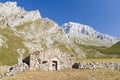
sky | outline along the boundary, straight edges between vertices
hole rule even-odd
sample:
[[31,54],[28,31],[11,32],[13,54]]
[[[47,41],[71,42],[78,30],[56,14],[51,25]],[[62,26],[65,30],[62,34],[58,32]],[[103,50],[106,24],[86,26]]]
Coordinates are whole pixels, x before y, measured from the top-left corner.
[[12,1],[16,1],[19,7],[20,6],[24,8],[24,9],[28,11],[35,10],[39,10],[43,18],[46,17],[51,19],[60,25],[61,25],[68,22],[75,22],[91,26],[92,27],[96,30],[102,33],[108,34],[120,38],[120,0],[0,0],[0,2]]

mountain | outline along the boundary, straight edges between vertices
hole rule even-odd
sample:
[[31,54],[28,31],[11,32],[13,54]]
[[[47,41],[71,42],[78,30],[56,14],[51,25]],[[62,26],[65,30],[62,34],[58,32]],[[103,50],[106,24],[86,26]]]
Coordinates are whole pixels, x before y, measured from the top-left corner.
[[61,27],[58,26],[58,24],[51,20],[47,18],[42,18],[39,11],[38,10],[34,11],[27,11],[20,7],[18,7],[16,2],[8,2],[4,3],[0,3],[0,65],[12,65],[16,63],[17,59],[20,54],[23,54],[24,57],[31,53],[35,50],[40,50],[44,49],[57,47],[58,48],[62,51],[67,53],[73,55],[77,60],[91,57],[97,57],[105,55],[101,53],[100,52],[98,49],[102,49],[110,46],[117,42],[118,40],[117,38],[107,35],[102,34],[94,30],[90,27],[76,23],[70,22],[71,23],[66,23]]
[[38,10],[34,11],[29,11],[31,12],[26,11],[22,8],[21,7],[17,7],[17,3],[15,2],[8,2],[4,3],[0,3],[0,22],[2,25],[0,27],[2,28],[6,28],[4,27],[10,26],[13,30],[15,26],[16,27],[18,25],[24,24],[28,22],[33,21],[39,18],[41,18],[41,16]]
[[[47,48],[54,47],[52,46],[58,47],[65,50],[66,43],[70,41],[64,36],[65,34],[59,26],[53,21],[47,18],[41,18],[41,16],[38,10],[36,11],[29,11],[31,12],[26,11],[22,8],[21,7],[17,7],[17,3],[15,2],[7,2],[5,3],[0,3],[0,65],[11,65],[15,64],[19,55],[19,54],[24,53],[24,56],[28,55],[28,54],[33,52],[35,50],[39,50]],[[71,53],[72,53],[70,49],[69,51]]]
[[85,25],[77,23],[71,22],[67,22],[69,23],[66,23],[61,26],[66,33],[68,37],[74,39],[75,42],[83,44],[89,45],[102,46],[100,45],[106,46],[110,46],[117,42],[118,40],[119,42],[119,39],[115,37],[105,34],[103,34],[94,30],[93,28],[87,25]]

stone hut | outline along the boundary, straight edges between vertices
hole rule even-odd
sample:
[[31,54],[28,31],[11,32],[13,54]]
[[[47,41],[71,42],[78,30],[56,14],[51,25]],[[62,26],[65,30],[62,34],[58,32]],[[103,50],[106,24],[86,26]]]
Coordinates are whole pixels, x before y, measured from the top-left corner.
[[74,63],[74,57],[72,55],[68,54],[65,53],[61,51],[57,48],[53,49],[54,48],[50,49],[38,51],[38,50],[35,51],[23,60],[23,62],[27,63],[29,66],[30,70],[39,70],[37,69],[44,70],[57,70],[68,69],[72,68],[72,66]]

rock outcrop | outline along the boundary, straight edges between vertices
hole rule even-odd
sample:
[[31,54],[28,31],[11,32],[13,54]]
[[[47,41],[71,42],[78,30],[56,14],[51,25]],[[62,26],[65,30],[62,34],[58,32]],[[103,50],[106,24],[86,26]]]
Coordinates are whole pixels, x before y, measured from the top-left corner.
[[0,5],[0,20],[1,24],[2,24],[4,25],[0,25],[1,28],[4,28],[8,26],[14,29],[14,27],[19,26],[17,25],[25,24],[27,22],[33,21],[39,18],[41,18],[40,14],[38,10],[34,11],[29,11],[31,12],[26,11],[22,8],[17,6],[17,3],[15,2],[7,2],[3,4],[1,2]]
[[17,64],[9,68],[5,74],[3,75],[6,76],[12,76],[19,73],[24,72],[24,71],[29,69],[29,66],[25,63],[20,63],[22,64]]

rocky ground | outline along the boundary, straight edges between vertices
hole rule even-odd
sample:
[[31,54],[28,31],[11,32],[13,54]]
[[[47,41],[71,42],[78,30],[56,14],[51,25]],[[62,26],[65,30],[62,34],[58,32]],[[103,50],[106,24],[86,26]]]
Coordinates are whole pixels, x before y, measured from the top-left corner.
[[101,71],[101,69],[93,70],[89,70],[85,69],[87,70],[81,69],[83,70],[72,70],[56,71],[25,71],[25,72],[14,76],[8,77],[1,79],[0,80],[120,80],[120,71],[116,70],[106,70],[102,69]]

